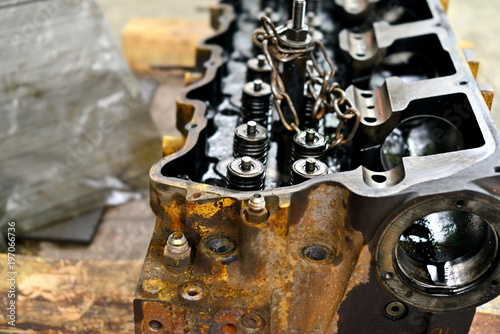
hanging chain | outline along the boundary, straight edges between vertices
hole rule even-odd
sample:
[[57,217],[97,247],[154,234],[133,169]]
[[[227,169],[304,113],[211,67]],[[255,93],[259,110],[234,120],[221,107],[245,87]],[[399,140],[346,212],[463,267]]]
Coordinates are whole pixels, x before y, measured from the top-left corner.
[[[323,118],[327,111],[334,111],[338,116],[340,121],[335,134],[328,142],[328,150],[340,145],[344,145],[350,142],[354,136],[360,123],[360,114],[346,97],[345,91],[341,89],[338,83],[332,81],[335,71],[335,67],[324,46],[320,41],[314,40],[303,48],[293,48],[285,47],[281,35],[287,30],[286,26],[275,27],[271,19],[265,16],[261,18],[262,28],[254,32],[253,42],[261,48],[272,70],[271,75],[271,88],[275,106],[281,121],[287,130],[299,132],[299,117],[296,109],[289,95],[285,89],[285,85],[279,72],[279,63],[286,63],[306,56],[312,62],[307,66],[308,80],[305,87],[315,100],[312,116],[316,121]],[[347,121],[354,118],[354,124],[348,136],[344,137],[342,131]],[[322,55],[328,66],[326,70],[321,67],[315,54],[314,50],[320,50]],[[289,122],[284,116],[282,108],[283,100],[292,115],[293,121]]]

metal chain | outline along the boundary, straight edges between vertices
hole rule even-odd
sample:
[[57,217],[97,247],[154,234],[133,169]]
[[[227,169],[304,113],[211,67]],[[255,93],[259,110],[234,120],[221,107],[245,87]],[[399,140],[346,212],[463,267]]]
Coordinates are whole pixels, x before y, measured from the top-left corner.
[[[284,83],[279,72],[279,63],[284,63],[292,61],[300,57],[306,57],[311,60],[311,65],[307,66],[308,80],[305,85],[315,100],[312,116],[316,121],[322,119],[327,111],[335,111],[340,120],[335,135],[328,142],[330,150],[338,145],[344,145],[350,142],[354,136],[360,123],[360,114],[346,97],[345,91],[341,89],[338,83],[331,81],[335,73],[335,67],[324,46],[320,41],[313,41],[304,48],[285,48],[281,35],[287,30],[286,25],[275,27],[270,18],[263,16],[261,20],[262,28],[254,32],[253,42],[261,48],[272,70],[271,75],[271,89],[275,100],[274,103],[281,121],[287,130],[299,132],[300,121],[297,111],[289,95],[286,91]],[[348,136],[344,138],[342,131],[347,121],[355,117],[355,122]],[[293,117],[293,122],[286,121],[282,108],[282,100],[286,103]],[[314,51],[319,49],[328,66],[326,70],[321,67]],[[319,86],[319,90],[314,89]]]

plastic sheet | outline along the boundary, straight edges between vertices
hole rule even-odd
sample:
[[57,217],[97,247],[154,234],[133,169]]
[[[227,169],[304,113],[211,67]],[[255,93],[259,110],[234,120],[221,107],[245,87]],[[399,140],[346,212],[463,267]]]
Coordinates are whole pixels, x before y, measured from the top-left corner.
[[159,136],[151,120],[137,84],[109,31],[99,7],[91,0],[47,0],[43,1],[4,0],[0,5],[0,115],[0,227],[11,221],[16,221],[19,233],[77,216],[108,204],[116,205],[137,197],[148,186],[148,168],[158,159],[161,151]]

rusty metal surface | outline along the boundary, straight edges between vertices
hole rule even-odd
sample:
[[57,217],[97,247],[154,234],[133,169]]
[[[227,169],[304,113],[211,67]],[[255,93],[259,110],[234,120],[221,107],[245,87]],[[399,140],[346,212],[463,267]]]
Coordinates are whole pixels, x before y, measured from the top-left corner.
[[[402,166],[388,171],[372,170],[364,166],[321,177],[296,186],[267,189],[258,193],[265,198],[268,219],[251,223],[245,214],[253,193],[234,191],[199,182],[207,167],[203,161],[209,124],[205,116],[211,106],[222,103],[214,92],[220,91],[224,59],[223,47],[228,47],[229,32],[234,14],[230,7],[222,6],[219,12],[219,34],[199,49],[198,71],[204,73],[203,78],[192,85],[178,100],[178,128],[186,138],[185,146],[156,164],[151,171],[151,206],[158,220],[137,289],[134,305],[136,333],[417,333],[468,333],[475,314],[475,306],[498,295],[500,271],[496,254],[487,275],[464,290],[458,289],[445,295],[451,302],[437,307],[442,296],[421,290],[408,280],[399,279],[405,291],[391,285],[392,277],[404,278],[397,268],[384,267],[384,262],[391,263],[393,248],[383,255],[385,232],[399,222],[398,217],[405,214],[420,216],[453,206],[455,211],[483,213],[497,237],[500,230],[497,211],[499,207],[499,138],[480,92],[454,37],[450,32],[438,1],[429,0],[432,16],[426,23],[415,22],[379,30],[379,43],[385,39],[388,46],[399,38],[414,34],[417,28],[437,32],[436,37],[456,70],[436,78],[408,83],[394,77],[386,79],[387,96],[377,95],[382,114],[410,113],[420,101],[433,97],[436,104],[426,103],[434,110],[443,109],[462,122],[463,130],[481,136],[481,140],[461,151],[422,157],[404,157]],[[180,230],[186,235],[193,252],[191,265],[183,270],[169,268],[164,258],[164,250],[169,234]],[[401,315],[391,315],[386,308],[394,302],[403,302]],[[360,100],[355,96],[367,93],[352,88],[346,91],[353,101]],[[225,245],[223,251],[215,251],[211,246],[214,240]],[[365,124],[365,132],[381,130]],[[376,175],[383,176],[387,182],[376,182]],[[419,203],[424,203],[424,209],[415,209]],[[457,111],[453,104],[462,103]],[[445,26],[436,28],[436,21]],[[492,207],[483,210],[480,205]],[[476,288],[482,295],[473,292]]]

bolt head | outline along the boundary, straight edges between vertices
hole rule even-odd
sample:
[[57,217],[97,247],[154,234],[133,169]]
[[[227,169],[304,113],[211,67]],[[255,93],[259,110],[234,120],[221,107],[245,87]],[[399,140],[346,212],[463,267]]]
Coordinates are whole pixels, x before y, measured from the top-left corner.
[[304,42],[307,40],[308,36],[308,26],[304,24],[301,29],[293,29],[292,24],[288,25],[288,29],[286,31],[286,36],[289,41],[300,42]]

